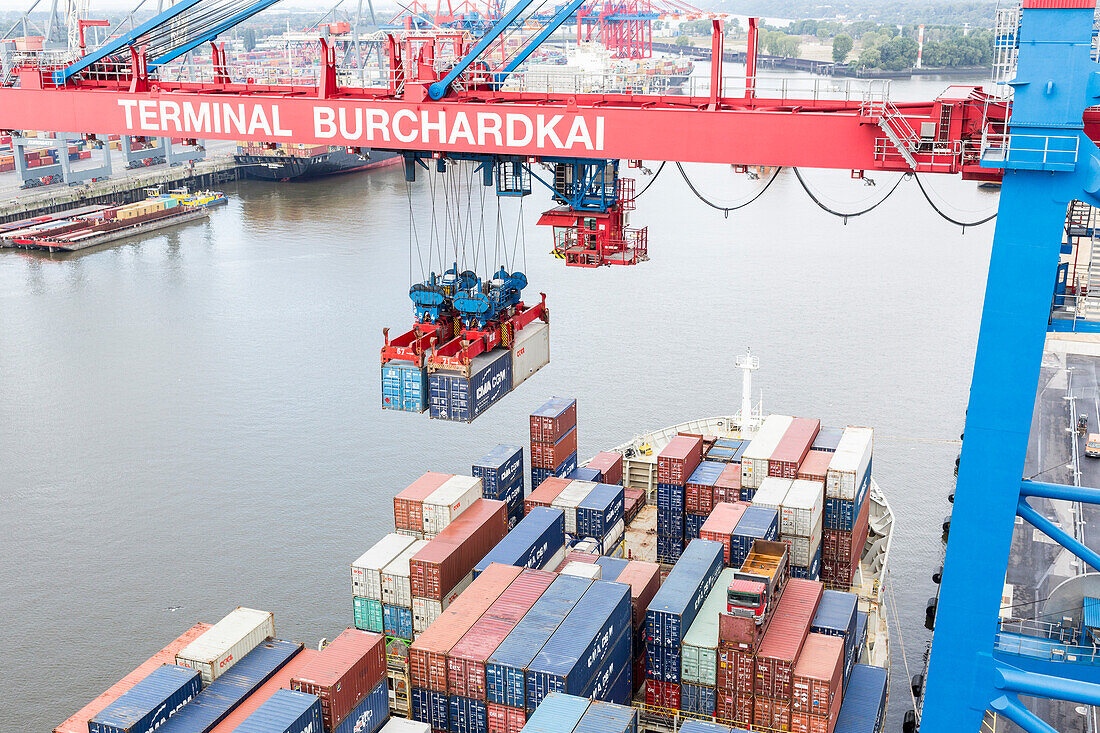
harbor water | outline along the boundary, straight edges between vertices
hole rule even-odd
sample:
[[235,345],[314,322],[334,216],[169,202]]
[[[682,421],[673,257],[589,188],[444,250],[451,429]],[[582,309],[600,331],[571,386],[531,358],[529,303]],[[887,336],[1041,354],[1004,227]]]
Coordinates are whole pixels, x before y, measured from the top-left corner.
[[[924,607],[942,551],[940,533],[964,416],[993,224],[961,231],[936,215],[910,180],[876,211],[845,222],[818,209],[787,170],[755,204],[726,216],[699,202],[670,163],[640,199],[631,226],[649,226],[650,262],[634,267],[572,270],[550,255],[551,233],[533,224],[550,199],[540,190],[523,203],[524,235],[513,264],[528,273],[528,301],[546,291],[552,316],[551,363],[470,425],[380,410],[379,349],[384,325],[399,333],[411,323],[410,276],[420,278],[419,258],[409,250],[409,211],[427,208],[430,188],[422,181],[407,189],[399,168],[297,184],[242,182],[228,186],[231,201],[204,221],[71,256],[0,250],[0,574],[8,581],[0,599],[7,678],[0,713],[6,731],[47,731],[196,621],[216,621],[237,605],[274,611],[277,636],[313,644],[352,623],[347,566],[392,526],[391,496],[426,470],[463,472],[497,442],[525,443],[528,413],[552,394],[578,397],[578,451],[585,458],[648,429],[738,409],[741,379],[732,361],[749,346],[763,361],[755,381],[767,411],[820,417],[825,425],[862,424],[876,428],[875,474],[898,520],[889,569],[893,595],[891,731],[911,705],[903,656],[917,672],[929,635],[923,628]],[[897,175],[876,174],[874,188],[850,179],[848,171],[804,171],[817,195],[837,210],[855,211],[884,196]],[[996,195],[954,178],[925,178],[947,211],[964,220],[982,219],[996,204]],[[762,184],[723,166],[684,166],[701,193],[726,206],[746,199]],[[953,81],[927,79],[895,85],[898,98],[932,97]],[[514,222],[519,213],[510,201],[502,216]]]

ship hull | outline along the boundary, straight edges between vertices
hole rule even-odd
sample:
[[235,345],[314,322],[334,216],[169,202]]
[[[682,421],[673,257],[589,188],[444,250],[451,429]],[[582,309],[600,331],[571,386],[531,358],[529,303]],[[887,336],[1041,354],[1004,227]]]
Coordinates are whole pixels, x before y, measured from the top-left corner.
[[237,154],[234,159],[241,165],[244,176],[249,179],[275,181],[308,180],[383,167],[400,163],[402,159],[400,153],[372,150],[361,155],[352,154],[341,148],[331,148],[328,152],[310,157]]

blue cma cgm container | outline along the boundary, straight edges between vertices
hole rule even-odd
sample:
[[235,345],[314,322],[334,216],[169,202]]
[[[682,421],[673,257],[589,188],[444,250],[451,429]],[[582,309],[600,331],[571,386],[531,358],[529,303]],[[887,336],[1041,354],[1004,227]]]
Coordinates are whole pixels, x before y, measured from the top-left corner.
[[614,645],[603,667],[581,695],[589,699],[625,705],[630,703],[633,690],[631,683],[633,662],[632,649],[633,628],[622,633]]
[[689,544],[647,608],[647,639],[651,644],[675,648],[679,648],[686,633],[723,568],[723,546],[719,542],[697,539]]
[[391,361],[381,366],[382,394],[382,408],[420,413],[428,409],[429,399],[428,375],[426,368],[407,361]]
[[704,515],[684,514],[684,532],[685,540],[688,541],[698,538],[702,526],[708,517]]
[[572,733],[580,721],[590,705],[589,700],[577,696],[554,693],[547,696],[542,705],[531,715],[522,729],[523,733]]
[[417,721],[428,723],[433,730],[442,731],[449,730],[449,699],[446,693],[436,691],[425,688],[412,688],[412,718]]
[[854,668],[843,698],[834,733],[877,733],[881,730],[885,714],[887,682],[887,674],[886,669],[857,663]]
[[857,659],[859,655],[859,650],[861,650],[866,646],[868,637],[868,623],[869,617],[868,612],[862,611],[857,611],[856,632],[856,639]]
[[703,460],[695,469],[686,483],[709,486],[713,486],[720,476],[723,471],[726,467],[726,463],[722,462],[707,460]]
[[322,709],[320,699],[316,696],[286,689],[279,689],[236,728],[234,733],[320,733],[323,729]]
[[481,573],[493,562],[531,569],[539,569],[565,546],[564,512],[560,509],[541,507],[536,507],[517,524],[474,568],[475,577]]
[[657,504],[658,509],[663,509],[678,513],[683,513],[685,504],[685,486],[676,484],[658,483]]
[[566,477],[577,468],[578,462],[577,452],[575,451],[557,467],[553,468],[540,468],[532,467],[531,471],[532,479],[532,489],[536,488],[546,479],[550,477]]
[[668,564],[674,564],[679,561],[683,548],[683,539],[680,537],[669,537],[658,535],[657,540],[657,558],[658,562]]
[[657,513],[657,536],[672,537],[679,539],[683,537],[684,527],[684,516],[682,512],[676,512],[666,509],[658,508]]
[[578,534],[582,537],[591,537],[601,540],[619,521],[624,519],[625,495],[623,486],[598,483],[577,506],[576,513]]
[[594,482],[598,483],[602,481],[602,474],[599,470],[585,467],[578,466],[566,477],[574,480],[578,480]]
[[214,727],[303,648],[303,644],[273,639],[268,639],[257,646],[211,683],[159,729],[160,733],[206,733]]
[[556,578],[504,640],[486,662],[487,702],[519,708],[524,708],[526,700],[526,672],[529,665],[594,581],[585,578],[564,575]]
[[857,491],[855,500],[847,500],[836,498],[826,497],[824,505],[823,525],[825,529],[838,529],[844,531],[851,531],[855,522],[868,498],[871,473],[869,469]]
[[646,674],[647,678],[679,685],[681,679],[681,668],[682,664],[680,647],[668,647],[656,645],[647,645],[645,663]]
[[389,693],[387,680],[383,678],[379,683],[339,724],[332,733],[376,733],[385,724],[389,717]]
[[523,469],[523,446],[500,444],[472,465],[471,475],[483,479],[483,497],[509,502],[509,514],[512,508],[511,501],[518,485],[521,507],[522,502],[524,474]]
[[502,350],[480,355],[471,360],[469,377],[454,371],[442,370],[429,375],[430,403],[430,418],[471,422],[512,389],[512,360],[510,351]]
[[482,700],[452,695],[449,699],[450,710],[449,729],[452,733],[486,733],[488,720],[486,703]]
[[203,690],[200,671],[176,665],[163,665],[152,672],[88,722],[89,733],[146,733],[158,728]]
[[621,705],[597,701],[591,703],[572,733],[637,733],[638,723],[638,712],[633,708]]
[[857,657],[857,596],[851,593],[834,590],[825,590],[820,601],[811,625],[810,632],[839,637],[844,640],[844,652],[843,675],[845,682],[849,679],[851,671]]
[[779,515],[777,509],[758,506],[749,506],[744,512],[731,536],[730,555],[730,567],[740,567],[750,552],[753,542],[758,539],[772,541],[778,540]]
[[563,692],[569,694],[584,694],[595,682],[596,677],[609,661],[616,671],[629,665],[629,636],[625,654],[619,659],[609,659],[620,638],[631,626],[630,587],[625,584],[598,580],[591,585],[529,665],[526,677],[526,705],[529,712],[533,712],[549,692]]

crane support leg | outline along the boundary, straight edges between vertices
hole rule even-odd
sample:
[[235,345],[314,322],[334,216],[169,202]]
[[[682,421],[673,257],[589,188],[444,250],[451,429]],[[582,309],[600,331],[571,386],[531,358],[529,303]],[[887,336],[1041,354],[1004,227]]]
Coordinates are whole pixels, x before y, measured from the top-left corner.
[[[1100,151],[1082,135],[1084,109],[1096,101],[1100,68],[1089,57],[1094,7],[1081,0],[1024,0],[1017,82],[1009,136],[997,164],[1005,169],[977,348],[962,452],[920,726],[922,733],[979,730],[985,709],[996,709],[1029,731],[1050,730],[1012,695],[1006,696],[991,652],[998,629],[998,616],[1015,518],[1023,496],[1033,488],[1021,482],[1064,222],[1069,202],[1075,198],[1095,202],[1100,185]],[[1064,690],[1053,683],[1029,693],[1058,699]],[[1062,677],[1075,678],[1071,665],[1065,665]]]

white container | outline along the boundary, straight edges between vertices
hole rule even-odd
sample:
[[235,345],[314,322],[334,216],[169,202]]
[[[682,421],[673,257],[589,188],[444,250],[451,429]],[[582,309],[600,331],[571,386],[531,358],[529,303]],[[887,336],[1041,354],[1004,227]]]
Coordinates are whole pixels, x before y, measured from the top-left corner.
[[472,582],[473,576],[472,571],[452,590],[442,602],[437,600],[419,597],[413,597],[412,604],[413,630],[416,635],[422,634],[442,613]]
[[769,459],[775,450],[793,421],[794,417],[778,415],[771,415],[766,418],[744,452],[741,460],[742,474],[741,486],[747,488],[758,488],[767,476]]
[[585,539],[574,544],[569,550],[570,551],[582,552],[592,554],[600,554],[600,550],[599,543],[593,539]]
[[272,613],[243,607],[238,607],[177,653],[176,664],[201,671],[204,686],[211,683],[262,642],[275,634]]
[[566,552],[564,545],[546,562],[538,569],[554,571],[560,566],[564,559]]
[[867,476],[870,466],[873,448],[873,429],[869,428],[848,426],[846,427],[830,462],[826,477],[826,495],[831,498],[854,500]]
[[410,561],[413,556],[429,543],[426,539],[414,541],[381,570],[382,603],[389,605],[402,606],[408,608],[412,607],[412,599],[410,579]]
[[617,549],[617,545],[621,543],[625,528],[624,520],[619,520],[606,535],[602,538],[601,545],[602,555],[610,555]]
[[401,528],[396,528],[394,533],[409,537],[416,540],[420,540],[424,539],[424,532],[422,531],[405,529]]
[[780,512],[785,498],[793,483],[791,479],[773,477],[764,478],[752,500],[752,505],[773,508]]
[[413,538],[390,532],[381,539],[351,565],[352,587],[352,595],[382,601],[381,570],[394,559],[413,542]]
[[426,536],[434,536],[444,529],[460,514],[468,508],[478,499],[482,497],[483,488],[482,479],[469,476],[456,475],[451,477],[423,500],[423,527]]
[[565,533],[575,535],[577,526],[576,517],[576,510],[579,503],[585,499],[597,484],[589,481],[572,480],[552,502],[551,507],[563,510],[565,517]]
[[549,339],[549,324],[538,321],[530,324],[521,330],[517,335],[511,351],[512,357],[513,389],[541,368],[549,363],[550,356]]
[[388,723],[381,728],[379,733],[431,733],[430,725],[426,723],[401,718],[391,717]]
[[822,533],[820,527],[814,535],[809,537],[789,536],[783,536],[782,540],[789,545],[790,553],[789,564],[807,568],[821,543]]
[[560,575],[569,575],[597,580],[601,579],[601,566],[594,563],[586,563],[578,561],[570,561],[561,571]]
[[824,496],[824,485],[820,482],[800,479],[793,482],[783,501],[780,513],[780,534],[786,536],[812,537],[815,531],[821,536]]

